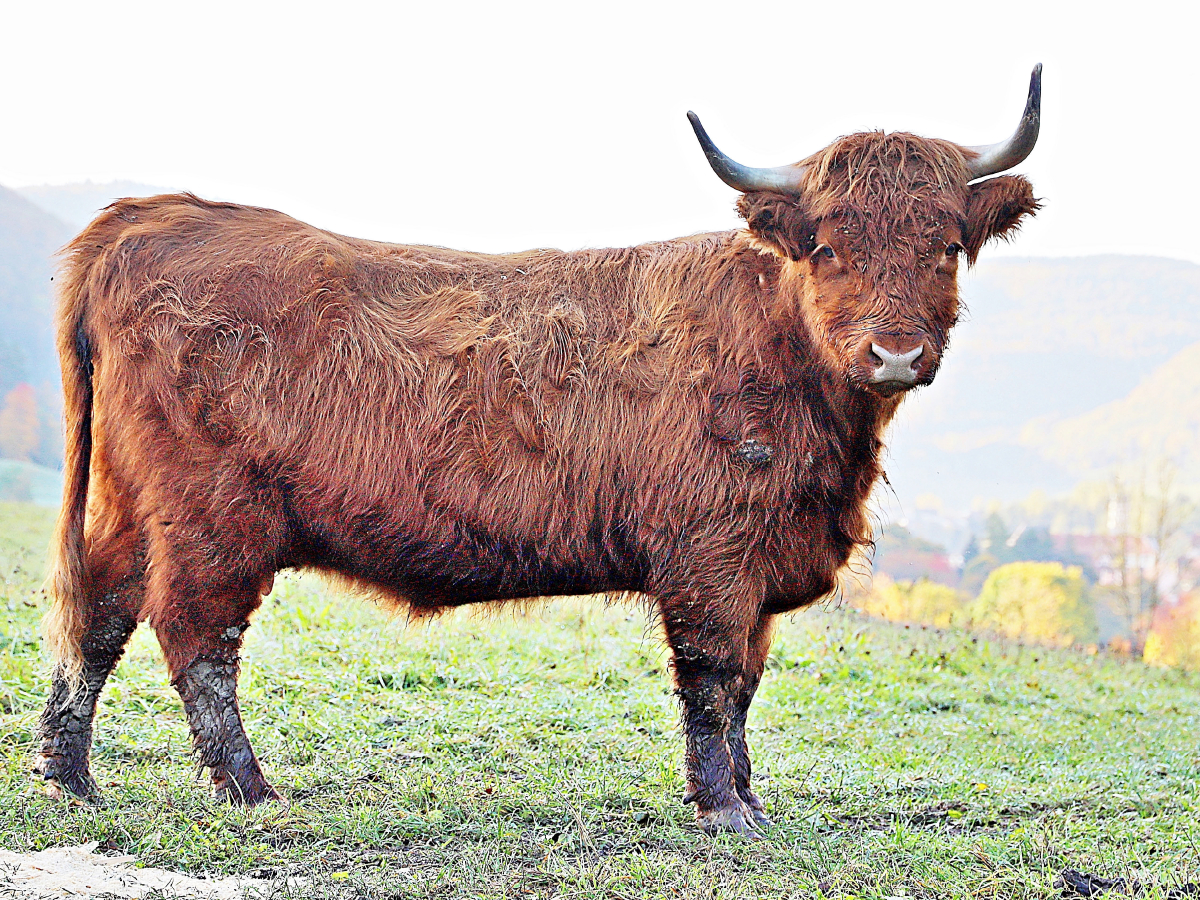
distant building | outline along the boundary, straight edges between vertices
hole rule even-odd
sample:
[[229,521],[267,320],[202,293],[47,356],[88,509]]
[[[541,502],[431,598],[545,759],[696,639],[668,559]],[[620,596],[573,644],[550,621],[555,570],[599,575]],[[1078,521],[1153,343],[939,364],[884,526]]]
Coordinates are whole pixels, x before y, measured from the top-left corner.
[[1123,573],[1138,572],[1144,579],[1153,579],[1156,562],[1156,546],[1151,539],[1139,536],[1124,536],[1085,534],[1051,534],[1054,549],[1061,555],[1085,561],[1095,584],[1108,586],[1122,584]]
[[916,581],[922,578],[956,587],[959,577],[958,569],[952,564],[945,548],[931,541],[915,536],[901,525],[889,525],[883,534],[877,539],[872,568],[874,572],[885,574],[896,581]]

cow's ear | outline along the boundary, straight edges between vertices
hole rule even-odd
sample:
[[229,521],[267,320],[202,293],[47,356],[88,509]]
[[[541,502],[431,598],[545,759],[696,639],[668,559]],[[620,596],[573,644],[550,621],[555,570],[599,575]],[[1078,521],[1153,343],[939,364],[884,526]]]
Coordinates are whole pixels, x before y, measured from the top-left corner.
[[812,251],[812,236],[816,228],[801,197],[770,192],[752,192],[742,195],[737,204],[738,213],[744,218],[751,233],[762,242],[781,255],[794,260],[801,260]]
[[965,219],[964,242],[970,263],[974,263],[983,245],[992,238],[1010,238],[1019,227],[1023,218],[1036,213],[1042,204],[1034,197],[1031,183],[1022,176],[1000,176],[969,186]]

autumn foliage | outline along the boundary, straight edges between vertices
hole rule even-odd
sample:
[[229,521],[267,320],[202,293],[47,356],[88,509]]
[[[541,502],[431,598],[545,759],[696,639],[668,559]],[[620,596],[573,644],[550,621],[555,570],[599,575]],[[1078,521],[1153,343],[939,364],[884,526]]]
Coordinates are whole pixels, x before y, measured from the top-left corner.
[[1056,647],[1095,643],[1097,636],[1097,619],[1087,584],[1079,567],[1053,562],[1017,562],[998,567],[990,573],[976,598],[948,586],[925,579],[913,581],[894,581],[886,575],[876,575],[870,588],[850,598],[856,606],[869,614],[893,621],[941,628],[958,627]]
[[1097,636],[1097,623],[1094,608],[1087,595],[1087,586],[1079,567],[1067,567],[1055,562],[1017,562],[999,567],[988,576],[980,594],[966,610],[966,622],[974,628],[1014,638],[1026,639],[1051,646],[1063,647],[1094,642]]
[[924,578],[913,581],[895,581],[883,574],[875,576],[873,588],[862,597],[859,606],[868,614],[887,619],[891,621],[932,626],[942,628],[949,627],[958,617],[963,606],[962,595],[953,588]]
[[1173,605],[1160,607],[1145,643],[1143,658],[1148,663],[1166,666],[1175,666],[1192,669],[1200,669],[1200,593],[1192,592]]
[[0,413],[0,457],[23,461],[31,460],[40,443],[40,430],[35,389],[27,383],[18,383],[5,397]]

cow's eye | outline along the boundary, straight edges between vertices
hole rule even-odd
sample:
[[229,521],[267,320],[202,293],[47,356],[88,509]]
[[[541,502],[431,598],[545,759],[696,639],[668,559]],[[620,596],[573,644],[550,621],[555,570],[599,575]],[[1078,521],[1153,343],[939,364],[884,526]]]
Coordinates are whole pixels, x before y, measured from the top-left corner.
[[963,248],[962,245],[956,242],[952,242],[946,247],[945,252],[946,257],[950,259],[955,259]]
[[828,259],[835,259],[836,254],[832,247],[826,244],[819,245],[813,253],[818,254]]

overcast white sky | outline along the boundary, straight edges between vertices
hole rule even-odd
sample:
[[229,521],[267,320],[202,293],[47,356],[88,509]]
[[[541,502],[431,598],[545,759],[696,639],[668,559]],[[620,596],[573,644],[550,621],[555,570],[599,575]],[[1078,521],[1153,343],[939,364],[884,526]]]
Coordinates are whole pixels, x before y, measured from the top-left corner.
[[973,144],[1000,140],[1017,125],[1032,64],[1046,64],[1040,146],[1022,167],[1048,207],[1006,253],[1035,256],[1123,251],[1200,260],[1200,189],[1194,171],[1200,139],[1200,59],[1191,4],[1144,2],[1118,4],[821,2],[701,4],[610,1],[591,3],[241,3],[6,3],[0,10],[0,183],[10,186],[124,178],[278,208],[318,225],[358,236],[489,250],[624,244],[734,226],[733,193],[710,172],[684,116],[695,108],[722,149],[749,165],[776,165],[803,157],[843,133],[871,128],[913,131]]

